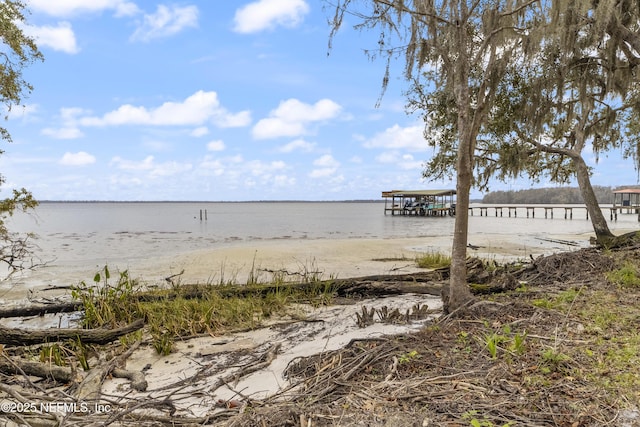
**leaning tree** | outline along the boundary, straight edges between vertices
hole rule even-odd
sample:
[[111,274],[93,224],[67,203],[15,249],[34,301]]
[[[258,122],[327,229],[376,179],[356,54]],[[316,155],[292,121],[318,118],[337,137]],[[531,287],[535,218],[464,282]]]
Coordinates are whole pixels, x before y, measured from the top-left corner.
[[[35,40],[24,33],[26,6],[23,2],[15,0],[3,0],[0,4],[0,37],[2,49],[0,51],[0,103],[6,107],[5,119],[7,119],[12,109],[21,106],[24,98],[30,94],[33,88],[23,77],[23,69],[36,61],[42,61],[43,57],[36,45]],[[0,201],[0,261],[6,265],[9,273],[24,267],[24,262],[28,254],[28,246],[27,237],[20,237],[10,232],[6,226],[6,220],[17,210],[27,210],[35,207],[37,203],[32,196],[25,188],[12,190],[11,196]],[[0,138],[7,142],[11,142],[11,135],[7,128],[0,126]],[[5,183],[5,177],[0,175],[0,186]]]
[[463,306],[472,299],[467,283],[466,261],[468,236],[468,213],[470,189],[474,181],[473,175],[474,157],[478,136],[493,106],[498,86],[510,64],[516,60],[535,51],[538,24],[544,11],[540,0],[338,0],[335,5],[330,40],[334,38],[341,27],[347,14],[359,18],[358,29],[379,31],[378,48],[369,52],[375,57],[386,57],[387,65],[383,80],[383,91],[388,81],[390,65],[395,59],[404,60],[404,73],[407,80],[417,79],[424,82],[423,87],[430,91],[443,90],[451,94],[455,111],[457,146],[455,155],[456,165],[457,212],[454,228],[449,294],[443,296],[446,311],[452,311]]

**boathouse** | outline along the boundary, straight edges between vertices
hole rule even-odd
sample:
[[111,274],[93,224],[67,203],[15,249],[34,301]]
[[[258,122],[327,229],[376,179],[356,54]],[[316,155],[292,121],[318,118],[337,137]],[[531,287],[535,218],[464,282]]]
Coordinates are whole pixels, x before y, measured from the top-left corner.
[[454,216],[456,204],[455,197],[457,191],[448,189],[446,190],[401,190],[383,191],[382,196],[385,200],[385,207],[384,211],[385,215],[390,212],[393,215],[446,216],[447,215]]
[[613,210],[619,210],[621,214],[624,209],[626,209],[628,214],[633,210],[637,211],[640,210],[640,188],[624,188],[617,190],[613,191],[614,195]]

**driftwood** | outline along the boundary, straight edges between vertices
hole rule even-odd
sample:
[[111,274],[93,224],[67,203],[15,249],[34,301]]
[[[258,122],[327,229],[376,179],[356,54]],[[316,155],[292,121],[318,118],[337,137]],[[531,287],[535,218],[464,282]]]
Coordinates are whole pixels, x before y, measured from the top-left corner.
[[114,368],[111,373],[114,378],[123,378],[128,379],[131,383],[131,388],[137,391],[146,391],[148,384],[143,373],[138,371],[132,371],[120,368]]
[[0,325],[0,344],[14,345],[19,346],[39,344],[55,341],[70,339],[77,339],[84,343],[95,344],[107,344],[117,339],[122,336],[140,329],[144,326],[144,321],[140,319],[121,328],[109,329],[76,329],[72,328],[66,329],[44,329],[40,330],[9,328]]
[[[312,282],[269,284],[246,286],[239,285],[214,287],[219,294],[224,297],[256,295],[265,295],[277,291],[318,289],[324,287],[331,289],[336,297],[347,297],[358,296],[362,297],[392,295],[407,293],[412,293],[436,295],[440,294],[440,282],[449,278],[449,267],[429,271],[404,274],[374,275],[344,279],[335,279]],[[211,289],[211,285],[182,285],[177,293],[166,295],[140,294],[135,297],[138,301],[148,302],[163,299],[179,297],[186,299],[195,299],[204,297]]]
[[82,307],[82,303],[78,302],[56,302],[58,303],[44,304],[37,304],[26,306],[22,306],[0,309],[0,318],[22,317],[37,316],[42,316],[46,314],[59,313],[65,313],[79,311]]
[[116,366],[120,365],[124,366],[126,360],[139,346],[142,342],[138,341],[123,353],[107,361],[102,360],[100,364],[91,369],[79,385],[76,391],[76,398],[83,400],[97,400],[100,398],[102,386],[105,378],[110,374],[114,377],[119,378],[125,378],[131,380],[131,388],[138,391],[145,391],[147,387],[147,382],[142,372],[130,371]]
[[5,358],[7,359],[0,359],[0,372],[1,372],[7,375],[17,375],[24,374],[30,376],[34,376],[42,378],[48,378],[60,382],[68,383],[75,379],[75,373],[69,368],[56,365],[24,360],[15,358],[11,359]]

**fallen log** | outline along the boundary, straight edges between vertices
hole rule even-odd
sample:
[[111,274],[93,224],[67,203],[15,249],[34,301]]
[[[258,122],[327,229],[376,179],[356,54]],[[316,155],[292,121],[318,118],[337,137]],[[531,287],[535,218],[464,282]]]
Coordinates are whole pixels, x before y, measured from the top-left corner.
[[411,294],[424,294],[436,296],[440,296],[443,283],[429,282],[430,283],[418,282],[384,281],[368,281],[354,280],[350,283],[344,284],[337,289],[336,296],[341,297],[351,297],[355,296],[366,297]]
[[[337,279],[323,280],[316,282],[265,284],[246,286],[241,285],[213,286],[214,290],[223,297],[242,297],[252,295],[266,295],[273,292],[293,291],[302,291],[327,288],[337,297],[350,297],[356,295],[362,297],[392,295],[411,293],[440,295],[440,282],[449,278],[449,267],[422,272],[402,274],[375,275],[344,279]],[[212,285],[182,285],[178,290],[162,295],[143,293],[135,296],[137,301],[148,302],[173,298],[196,299],[205,297],[212,289]]]
[[37,316],[44,316],[45,314],[66,313],[78,311],[82,309],[83,305],[79,302],[57,302],[59,303],[44,304],[40,304],[25,306],[20,306],[0,309],[0,318],[22,317]]
[[8,360],[4,359],[0,359],[0,372],[7,375],[18,375],[25,374],[29,376],[52,379],[59,382],[68,383],[76,379],[74,373],[70,368],[49,364],[19,359],[14,359]]
[[100,328],[98,329],[76,329],[72,328],[62,329],[28,329],[8,328],[4,326],[0,326],[0,344],[20,346],[39,344],[50,342],[70,339],[79,340],[83,343],[104,345],[113,341],[122,336],[140,329],[144,326],[144,321],[140,319],[121,328],[109,329]]

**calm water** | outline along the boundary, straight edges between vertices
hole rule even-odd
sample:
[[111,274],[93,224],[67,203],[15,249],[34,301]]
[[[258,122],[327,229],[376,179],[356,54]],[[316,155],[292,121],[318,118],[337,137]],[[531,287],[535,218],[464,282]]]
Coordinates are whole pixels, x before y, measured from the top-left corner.
[[[452,236],[454,219],[450,217],[438,218],[411,217],[384,215],[384,203],[322,202],[189,203],[42,203],[32,215],[18,214],[9,221],[10,230],[36,233],[38,249],[35,255],[49,264],[43,271],[21,278],[18,285],[42,284],[46,281],[56,285],[56,278],[74,271],[83,271],[105,265],[126,265],[132,261],[173,256],[191,251],[234,245],[250,245],[254,242],[288,239],[346,239],[377,238],[388,239],[422,237],[427,242],[431,236]],[[552,234],[578,234],[591,232],[591,223],[585,220],[585,209],[575,209],[573,220],[563,220],[564,209],[555,208],[555,219],[544,219],[544,210],[538,209],[535,219],[527,218],[524,208],[518,211],[518,218],[508,218],[506,209],[503,218],[495,218],[493,209],[489,209],[489,217],[480,217],[477,212],[470,219],[470,235],[497,234],[524,239]],[[609,222],[613,231],[638,229],[637,215],[620,215],[618,222]],[[207,218],[200,221],[200,212],[206,211]]]

